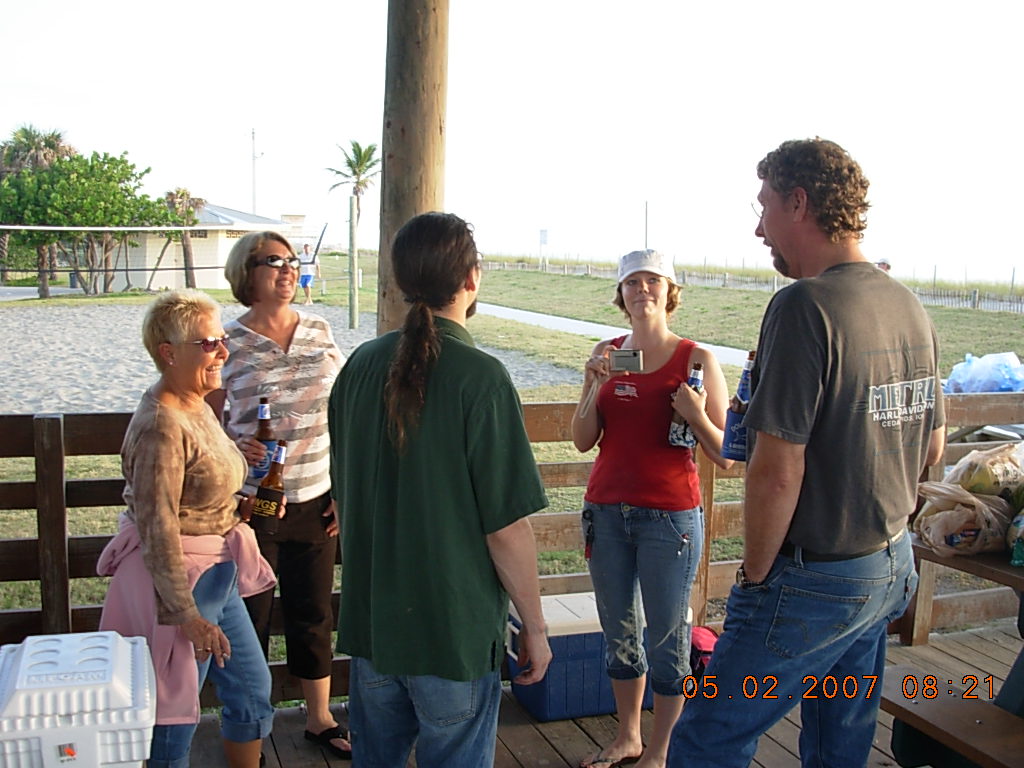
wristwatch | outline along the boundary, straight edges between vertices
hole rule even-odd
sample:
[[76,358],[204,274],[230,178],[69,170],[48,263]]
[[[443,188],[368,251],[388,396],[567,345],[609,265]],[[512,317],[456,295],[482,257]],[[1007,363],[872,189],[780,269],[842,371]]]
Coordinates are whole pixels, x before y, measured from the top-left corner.
[[743,564],[741,563],[736,572],[736,584],[742,588],[747,588],[759,586],[763,584],[764,580],[756,582],[747,578]]

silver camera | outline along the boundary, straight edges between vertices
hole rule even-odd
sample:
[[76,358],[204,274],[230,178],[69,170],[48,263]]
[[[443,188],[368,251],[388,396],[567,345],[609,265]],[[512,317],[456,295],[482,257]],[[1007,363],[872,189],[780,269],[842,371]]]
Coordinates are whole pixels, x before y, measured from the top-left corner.
[[616,371],[643,372],[643,351],[636,349],[612,349],[610,356],[610,370]]

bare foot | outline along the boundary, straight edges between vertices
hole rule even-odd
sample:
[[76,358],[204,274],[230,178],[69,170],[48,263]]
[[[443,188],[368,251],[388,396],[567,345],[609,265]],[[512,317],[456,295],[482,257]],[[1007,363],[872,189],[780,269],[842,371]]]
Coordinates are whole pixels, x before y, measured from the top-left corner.
[[627,744],[621,748],[617,741],[613,743],[586,760],[580,762],[580,768],[615,768],[622,765],[629,765],[637,762],[642,756],[643,745],[638,743],[634,744]]

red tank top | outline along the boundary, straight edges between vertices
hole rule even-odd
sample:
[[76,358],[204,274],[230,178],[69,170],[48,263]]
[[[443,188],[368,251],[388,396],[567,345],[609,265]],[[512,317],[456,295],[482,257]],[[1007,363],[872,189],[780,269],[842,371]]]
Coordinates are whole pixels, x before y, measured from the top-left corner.
[[[606,504],[628,503],[635,506],[669,510],[691,509],[700,504],[699,480],[691,449],[669,445],[668,436],[672,414],[671,395],[688,376],[689,357],[696,342],[683,338],[668,362],[657,370],[647,373],[612,377],[602,387],[597,396],[597,408],[603,423],[603,432],[599,442],[599,452],[590,476],[585,499],[593,503]],[[617,348],[624,342],[624,336],[610,342]]]

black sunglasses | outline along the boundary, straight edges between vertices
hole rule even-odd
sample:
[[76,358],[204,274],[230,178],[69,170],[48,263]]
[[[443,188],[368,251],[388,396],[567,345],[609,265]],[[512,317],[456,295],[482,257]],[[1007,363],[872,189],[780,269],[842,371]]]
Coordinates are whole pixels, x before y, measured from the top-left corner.
[[290,268],[297,271],[300,267],[301,261],[297,256],[290,256],[284,257],[276,255],[264,257],[253,262],[255,266],[261,266],[263,265],[280,270],[287,264]]
[[218,344],[223,344],[226,349],[229,336],[225,335],[218,337],[213,336],[193,341],[188,341],[183,343],[195,345],[199,345],[204,353],[213,353],[217,348]]

